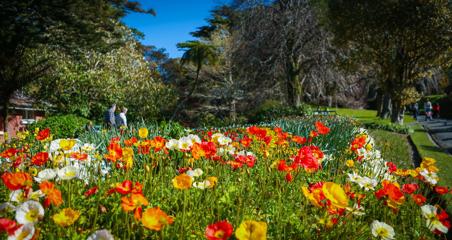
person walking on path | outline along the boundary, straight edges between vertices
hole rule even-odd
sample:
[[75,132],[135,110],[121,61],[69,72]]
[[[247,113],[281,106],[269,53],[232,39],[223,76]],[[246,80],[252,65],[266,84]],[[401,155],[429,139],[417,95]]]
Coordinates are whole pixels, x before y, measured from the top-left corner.
[[127,128],[127,121],[126,114],[128,110],[127,108],[123,107],[122,106],[121,111],[117,116],[116,119],[116,123],[117,127],[123,127]]
[[419,113],[419,106],[417,102],[415,104],[414,102],[413,109],[413,118],[417,120],[417,117]]
[[433,117],[436,118],[440,118],[440,107],[439,103],[435,103],[434,105],[433,103],[433,109],[432,107],[433,111]]
[[112,128],[116,126],[115,117],[116,104],[112,104],[112,106],[105,112],[104,117],[104,121],[107,127]]
[[427,101],[424,105],[425,113],[426,117],[426,121],[431,120],[432,120],[432,103],[429,101]]

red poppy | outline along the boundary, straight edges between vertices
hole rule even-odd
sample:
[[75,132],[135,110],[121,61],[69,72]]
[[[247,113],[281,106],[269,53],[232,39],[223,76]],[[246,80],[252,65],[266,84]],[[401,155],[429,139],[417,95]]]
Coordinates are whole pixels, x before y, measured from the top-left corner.
[[411,196],[414,201],[417,205],[421,206],[426,202],[426,198],[423,195],[419,194],[412,194]]
[[13,190],[11,191],[22,189],[26,189],[32,186],[33,180],[31,176],[27,173],[23,172],[14,173],[6,172],[1,177],[3,182],[9,190]]
[[78,152],[74,152],[71,154],[71,158],[78,159],[76,160],[84,161],[88,159],[88,154],[86,153]]
[[288,182],[292,182],[293,181],[293,177],[291,173],[292,172],[288,172],[285,177],[285,180]]
[[36,135],[36,139],[39,141],[42,141],[46,139],[50,136],[50,130],[51,129],[48,128],[44,129],[38,132],[37,137]]
[[313,154],[311,148],[307,146],[303,146],[299,151],[298,154],[294,159],[294,166],[302,166],[306,171],[311,173],[316,171],[320,169],[322,167],[321,166],[318,160]]
[[266,137],[267,133],[267,132],[264,128],[260,128],[256,126],[251,126],[253,127],[248,127],[247,130],[248,133],[255,136],[261,140],[262,140]]
[[21,225],[18,225],[15,221],[5,218],[0,218],[0,233],[5,232],[9,235],[13,235],[17,229],[21,227]]
[[322,123],[318,121],[316,121],[315,124],[316,129],[318,133],[318,134],[323,135],[325,135],[329,133],[330,132],[330,128],[327,127]]
[[246,148],[248,148],[252,142],[253,140],[247,136],[244,136],[240,141],[241,144]]
[[411,194],[415,192],[415,191],[419,189],[419,185],[414,183],[412,184],[404,184],[402,187],[402,191],[407,194]]
[[14,148],[11,148],[7,149],[0,154],[0,157],[5,158],[11,158],[15,156],[18,152],[18,150]]
[[224,220],[210,225],[206,227],[205,233],[205,237],[209,240],[225,240],[229,238],[232,235],[233,231],[233,226],[226,220]]
[[448,188],[443,186],[436,186],[435,188],[435,192],[441,195],[448,193]]
[[355,151],[361,148],[365,145],[367,141],[367,137],[365,135],[361,135],[363,136],[360,136],[354,139],[351,144],[351,150],[354,151]]
[[31,161],[33,165],[41,166],[45,164],[49,159],[49,155],[48,152],[40,152],[33,156]]
[[[437,217],[440,222],[448,229],[452,226],[451,225],[450,223],[448,214],[443,210],[441,210],[441,212],[437,214]],[[441,234],[443,233],[436,230],[435,234]]]
[[125,195],[131,192],[132,191],[133,183],[133,182],[129,180],[126,180],[121,183],[117,183],[115,187],[115,191],[123,195]]
[[212,142],[202,142],[201,145],[201,147],[204,152],[206,158],[208,159],[212,159],[216,154],[217,150],[214,143]]
[[280,160],[277,167],[278,171],[289,171],[293,169],[294,168],[292,168],[287,165],[285,160]]
[[110,190],[113,192],[117,192],[123,195],[125,195],[131,193],[136,193],[134,194],[142,193],[142,185],[138,182],[135,183],[135,186],[134,186],[132,181],[128,180],[126,180],[121,183],[117,183],[114,189],[115,190]]
[[99,187],[95,186],[91,188],[84,193],[85,196],[88,197],[93,195],[97,193],[98,192],[98,188]]
[[393,173],[393,172],[397,171],[397,166],[392,162],[387,162],[386,165],[388,168],[389,173]]

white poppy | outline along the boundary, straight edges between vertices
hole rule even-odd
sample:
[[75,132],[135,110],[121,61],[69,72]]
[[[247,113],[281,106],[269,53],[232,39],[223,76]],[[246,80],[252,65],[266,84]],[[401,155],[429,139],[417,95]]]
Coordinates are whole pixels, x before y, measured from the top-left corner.
[[114,240],[114,238],[112,234],[111,234],[109,230],[103,229],[102,230],[98,230],[96,231],[87,238],[87,240]]
[[172,150],[177,149],[179,145],[179,141],[175,139],[170,139],[165,145],[166,148],[170,150]]
[[374,190],[377,185],[378,185],[378,181],[377,180],[366,177],[361,177],[357,182],[360,187],[365,189],[366,191],[373,190]]
[[232,139],[228,137],[224,136],[220,136],[218,139],[218,143],[221,145],[227,145],[231,143],[232,141]]
[[190,138],[186,137],[181,137],[183,138],[180,138],[178,142],[178,146],[179,150],[188,151],[192,147],[193,143],[193,142]]
[[40,183],[40,182],[48,180],[51,180],[55,178],[57,174],[54,169],[44,169],[38,173],[37,177],[34,178],[36,182]]
[[431,231],[437,230],[443,233],[447,233],[448,232],[448,228],[442,224],[442,222],[438,219],[437,214],[437,209],[435,206],[429,205],[425,205],[421,207],[423,217],[424,216],[425,217],[427,226]]
[[371,230],[372,234],[374,237],[378,237],[384,240],[390,240],[394,239],[395,233],[393,228],[389,225],[383,222],[382,222],[375,220],[374,220],[371,225]]
[[194,182],[193,185],[194,188],[203,189],[209,188],[211,185],[210,181],[206,180],[205,181],[199,182]]
[[35,229],[33,224],[25,224],[17,229],[14,233],[13,235],[8,236],[8,240],[28,240],[32,239],[35,233]]
[[193,143],[201,143],[201,138],[200,140],[199,136],[192,134],[188,135],[187,138],[189,138],[192,142]]
[[22,203],[26,201],[27,199],[25,195],[23,190],[19,189],[20,190],[11,191],[9,196],[9,200],[13,202]]
[[0,212],[14,212],[16,210],[16,206],[15,206],[9,202],[5,202],[5,203],[0,204]]
[[434,172],[430,172],[426,169],[423,169],[419,174],[424,177],[425,181],[433,185],[436,185],[439,179],[436,173]]
[[58,177],[63,180],[69,180],[74,178],[78,176],[79,169],[77,167],[73,166],[67,166],[63,168],[58,170]]
[[81,150],[84,152],[91,152],[95,150],[96,148],[96,146],[94,144],[86,143],[81,147]]
[[44,216],[44,209],[40,203],[36,201],[32,200],[30,200],[25,202],[17,208],[15,217],[17,222],[20,224],[33,224],[35,223]]
[[203,173],[202,169],[198,168],[194,170],[189,170],[185,173],[189,176],[193,178],[194,177],[198,177],[202,175]]

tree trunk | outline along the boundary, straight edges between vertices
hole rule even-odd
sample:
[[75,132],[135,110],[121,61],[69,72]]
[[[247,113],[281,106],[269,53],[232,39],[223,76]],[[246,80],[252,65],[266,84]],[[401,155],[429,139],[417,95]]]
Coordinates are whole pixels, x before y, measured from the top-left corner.
[[377,113],[376,115],[377,117],[381,117],[381,115],[383,108],[383,103],[384,93],[383,95],[382,91],[378,90],[377,92],[376,101],[376,109]]
[[291,73],[287,75],[287,92],[288,102],[290,106],[294,107],[298,107],[301,105],[302,93],[302,86],[300,80],[299,74],[295,71],[291,71]]
[[386,94],[383,95],[382,108],[381,112],[379,117],[383,119],[387,119],[391,114],[391,113],[394,109],[393,110],[393,106],[390,95],[386,93]]
[[400,102],[394,102],[391,117],[391,122],[394,123],[403,124],[404,116],[404,106],[402,106]]
[[230,116],[232,121],[235,123],[237,119],[236,105],[236,101],[234,98],[231,103]]

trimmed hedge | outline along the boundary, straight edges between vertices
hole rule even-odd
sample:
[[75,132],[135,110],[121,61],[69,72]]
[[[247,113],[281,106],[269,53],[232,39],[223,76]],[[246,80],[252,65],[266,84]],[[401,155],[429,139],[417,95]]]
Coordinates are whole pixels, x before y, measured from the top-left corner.
[[74,115],[62,115],[58,116],[53,116],[37,122],[29,126],[31,130],[37,128],[41,129],[50,128],[52,134],[54,138],[77,138],[80,134],[84,132],[85,128],[89,121],[88,119]]

